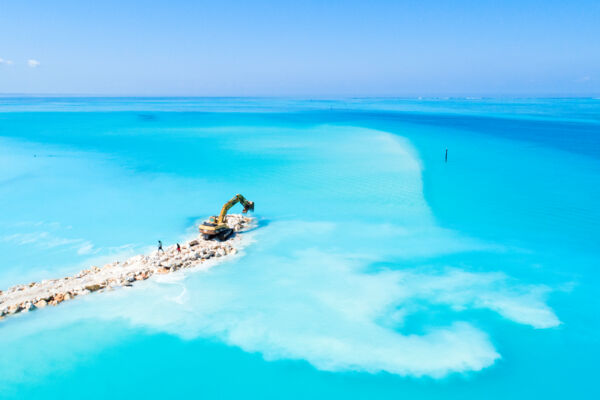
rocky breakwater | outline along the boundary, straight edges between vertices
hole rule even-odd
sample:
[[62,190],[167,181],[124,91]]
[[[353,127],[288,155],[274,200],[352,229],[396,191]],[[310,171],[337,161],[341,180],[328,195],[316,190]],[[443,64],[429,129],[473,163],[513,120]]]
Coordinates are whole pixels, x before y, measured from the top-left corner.
[[[62,302],[95,292],[131,286],[137,282],[145,280],[156,274],[167,274],[185,268],[193,268],[212,259],[216,259],[237,253],[241,243],[241,235],[234,235],[227,240],[222,242],[215,240],[204,240],[200,236],[181,245],[181,252],[177,251],[176,246],[166,247],[164,253],[156,251],[149,255],[138,255],[121,262],[115,262],[107,264],[102,267],[93,266],[74,275],[58,279],[45,280],[28,284],[15,286],[0,292],[0,319],[15,314],[49,306],[55,306]],[[227,224],[236,232],[242,233],[250,228],[254,222],[252,218],[234,214],[227,217]]]

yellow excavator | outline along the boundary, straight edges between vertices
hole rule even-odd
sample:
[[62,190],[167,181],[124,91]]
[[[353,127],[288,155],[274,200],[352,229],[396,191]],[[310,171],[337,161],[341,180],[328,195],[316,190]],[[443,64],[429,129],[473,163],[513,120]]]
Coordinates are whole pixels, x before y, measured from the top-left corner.
[[230,209],[239,202],[244,207],[242,212],[246,213],[249,211],[254,211],[254,203],[245,199],[241,194],[236,194],[231,200],[224,204],[218,217],[213,215],[209,219],[199,226],[199,230],[205,240],[216,238],[222,241],[227,239],[232,235],[233,231],[226,223],[226,216],[229,209]]

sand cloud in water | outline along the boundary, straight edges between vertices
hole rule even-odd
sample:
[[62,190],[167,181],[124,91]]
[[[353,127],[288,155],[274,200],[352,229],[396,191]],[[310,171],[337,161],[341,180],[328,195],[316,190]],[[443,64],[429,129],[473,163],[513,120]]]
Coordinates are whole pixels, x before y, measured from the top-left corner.
[[[368,272],[366,264],[342,253],[324,252],[311,247],[288,256],[277,254],[277,248],[286,247],[286,241],[306,240],[306,231],[320,228],[304,222],[297,222],[297,235],[286,235],[292,222],[270,225],[262,234],[283,239],[262,240],[260,254],[245,257],[242,262],[220,267],[207,274],[195,274],[182,281],[151,282],[157,290],[114,295],[114,309],[107,314],[126,318],[135,324],[170,333],[189,339],[200,337],[218,337],[225,342],[251,352],[260,352],[268,360],[289,359],[306,360],[319,369],[331,371],[346,371],[387,372],[401,375],[441,377],[451,372],[477,371],[494,363],[500,356],[485,332],[468,321],[459,313],[449,320],[418,333],[404,333],[404,321],[413,314],[426,313],[433,307],[447,306],[450,314],[471,309],[486,309],[496,312],[509,320],[537,328],[546,328],[558,325],[560,321],[544,301],[548,288],[541,285],[523,285],[514,282],[502,273],[475,273],[456,268],[445,268],[436,270],[417,268]],[[127,296],[128,308],[118,307],[124,301],[120,296]]]

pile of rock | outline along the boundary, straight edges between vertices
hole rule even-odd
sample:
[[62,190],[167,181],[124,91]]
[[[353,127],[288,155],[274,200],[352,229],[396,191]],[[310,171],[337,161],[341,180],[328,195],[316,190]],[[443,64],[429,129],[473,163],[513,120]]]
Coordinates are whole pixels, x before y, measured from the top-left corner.
[[[166,248],[164,253],[154,252],[150,255],[137,255],[123,262],[114,262],[101,267],[93,266],[72,276],[63,278],[31,283],[26,285],[17,285],[5,291],[0,291],[0,320],[9,315],[29,311],[50,305],[55,306],[61,302],[92,293],[122,287],[129,287],[137,281],[145,280],[156,274],[165,274],[185,268],[191,268],[209,260],[237,253],[241,238],[237,235],[233,235],[228,240],[221,242],[214,240],[205,240],[200,237],[183,244],[179,253],[174,245]],[[227,224],[236,232],[242,232],[249,229],[253,223],[253,219],[245,216],[232,214],[227,217]]]

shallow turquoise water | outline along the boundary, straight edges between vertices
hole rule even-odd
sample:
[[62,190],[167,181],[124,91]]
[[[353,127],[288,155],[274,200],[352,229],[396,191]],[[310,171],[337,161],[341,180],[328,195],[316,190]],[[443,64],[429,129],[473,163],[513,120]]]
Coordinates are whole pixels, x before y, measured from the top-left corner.
[[[144,282],[133,289],[90,296],[59,307],[8,319],[0,325],[0,393],[2,398],[126,397],[259,398],[530,398],[599,397],[594,373],[600,351],[597,288],[600,253],[600,99],[422,99],[339,99],[335,100],[263,99],[4,99],[0,100],[0,199],[4,212],[0,217],[0,286],[59,276],[88,266],[150,250],[159,238],[169,245],[194,232],[194,222],[217,211],[223,202],[239,191],[255,202],[260,224],[243,256],[204,272],[192,272]],[[449,161],[444,163],[444,149],[449,148]]]

